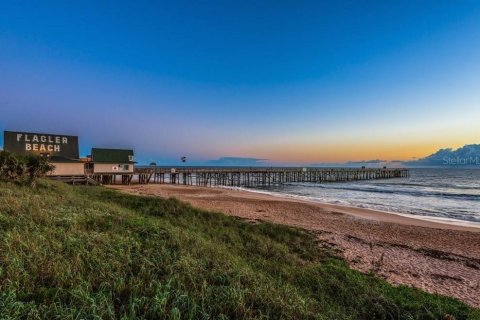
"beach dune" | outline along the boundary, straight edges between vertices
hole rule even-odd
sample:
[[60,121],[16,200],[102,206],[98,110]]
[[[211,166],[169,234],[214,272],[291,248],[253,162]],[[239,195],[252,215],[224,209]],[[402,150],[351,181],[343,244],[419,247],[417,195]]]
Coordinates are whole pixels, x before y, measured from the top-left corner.
[[266,221],[305,229],[314,233],[320,241],[320,245],[329,247],[334,250],[349,263],[352,268],[365,272],[372,272],[392,283],[412,286],[426,291],[455,297],[475,307],[480,307],[480,229],[474,225],[464,225],[418,219],[406,216],[366,209],[326,204],[245,191],[214,188],[172,185],[137,185],[123,186],[115,185],[109,187],[133,194],[158,196],[167,198],[174,197],[198,207],[212,211],[220,211],[226,214],[243,218],[253,222]]

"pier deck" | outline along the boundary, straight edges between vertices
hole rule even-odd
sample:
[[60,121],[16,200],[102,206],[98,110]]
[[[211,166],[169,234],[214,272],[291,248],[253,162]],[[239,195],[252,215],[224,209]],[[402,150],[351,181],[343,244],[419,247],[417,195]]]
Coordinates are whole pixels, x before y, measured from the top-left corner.
[[[129,184],[133,183],[144,184],[154,183],[159,184],[175,184],[205,186],[222,186],[245,187],[263,186],[276,185],[293,182],[299,182],[318,183],[363,180],[396,178],[409,177],[409,170],[404,168],[384,168],[380,169],[360,168],[284,168],[277,167],[267,168],[224,168],[190,167],[177,168],[163,167],[136,167],[133,174],[122,175],[118,181],[123,184]],[[109,174],[98,174],[91,177],[102,184],[115,184],[119,175]]]

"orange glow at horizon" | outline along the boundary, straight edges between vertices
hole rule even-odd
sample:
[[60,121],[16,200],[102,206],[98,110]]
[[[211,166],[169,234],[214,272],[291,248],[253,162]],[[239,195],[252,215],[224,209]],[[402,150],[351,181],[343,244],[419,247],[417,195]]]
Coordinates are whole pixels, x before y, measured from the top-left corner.
[[451,148],[455,149],[470,143],[466,143],[443,140],[442,142],[423,141],[409,142],[395,142],[395,141],[383,143],[376,142],[372,143],[331,143],[327,144],[323,143],[313,144],[289,144],[282,147],[272,145],[268,146],[264,145],[248,150],[247,154],[254,154],[274,162],[309,163],[329,163],[353,161],[365,161],[378,159],[389,161],[405,161],[414,160],[428,156],[443,148]]

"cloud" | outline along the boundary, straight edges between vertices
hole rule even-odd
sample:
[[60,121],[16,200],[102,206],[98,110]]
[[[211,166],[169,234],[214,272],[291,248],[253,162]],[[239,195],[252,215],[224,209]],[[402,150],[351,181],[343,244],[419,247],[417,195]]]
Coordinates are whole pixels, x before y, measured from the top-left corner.
[[352,161],[343,162],[327,163],[314,163],[309,165],[309,166],[318,167],[364,167],[362,166],[373,168],[381,168],[385,166],[389,166],[390,167],[395,166],[397,167],[402,166],[402,162],[398,161],[392,161],[377,159],[372,159],[374,160]]
[[389,162],[386,160],[374,159],[376,160],[357,161],[348,161],[347,164],[349,163],[356,164],[379,164]]
[[385,166],[390,167],[400,167],[404,166],[411,167],[435,167],[452,166],[475,167],[480,167],[480,144],[470,144],[457,149],[449,148],[441,149],[434,153],[426,157],[410,161],[391,160],[391,161],[378,159],[359,161],[351,161],[335,163],[316,163],[310,164],[310,166],[319,167],[359,167],[363,166],[373,168],[380,168]]
[[413,166],[480,166],[480,144],[469,144],[455,150],[451,148],[447,148],[441,149],[434,153],[424,158],[418,159],[419,160],[405,162],[406,165]]

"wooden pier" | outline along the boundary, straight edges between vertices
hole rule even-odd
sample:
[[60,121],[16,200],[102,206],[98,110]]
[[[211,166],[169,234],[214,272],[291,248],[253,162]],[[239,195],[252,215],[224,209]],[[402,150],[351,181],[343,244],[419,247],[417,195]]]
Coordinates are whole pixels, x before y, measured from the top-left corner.
[[[170,168],[162,167],[137,167],[133,174],[125,175],[121,175],[121,179],[117,180],[123,184],[129,184],[133,183],[144,184],[154,183],[157,184],[174,184],[204,186],[219,186],[248,187],[278,185],[288,183],[315,183],[340,182],[364,180],[398,178],[409,177],[409,170],[404,168],[386,168],[378,169],[356,168],[274,168],[219,168],[197,167]],[[116,177],[112,177],[112,174],[95,175],[92,178],[104,184],[116,183]]]

